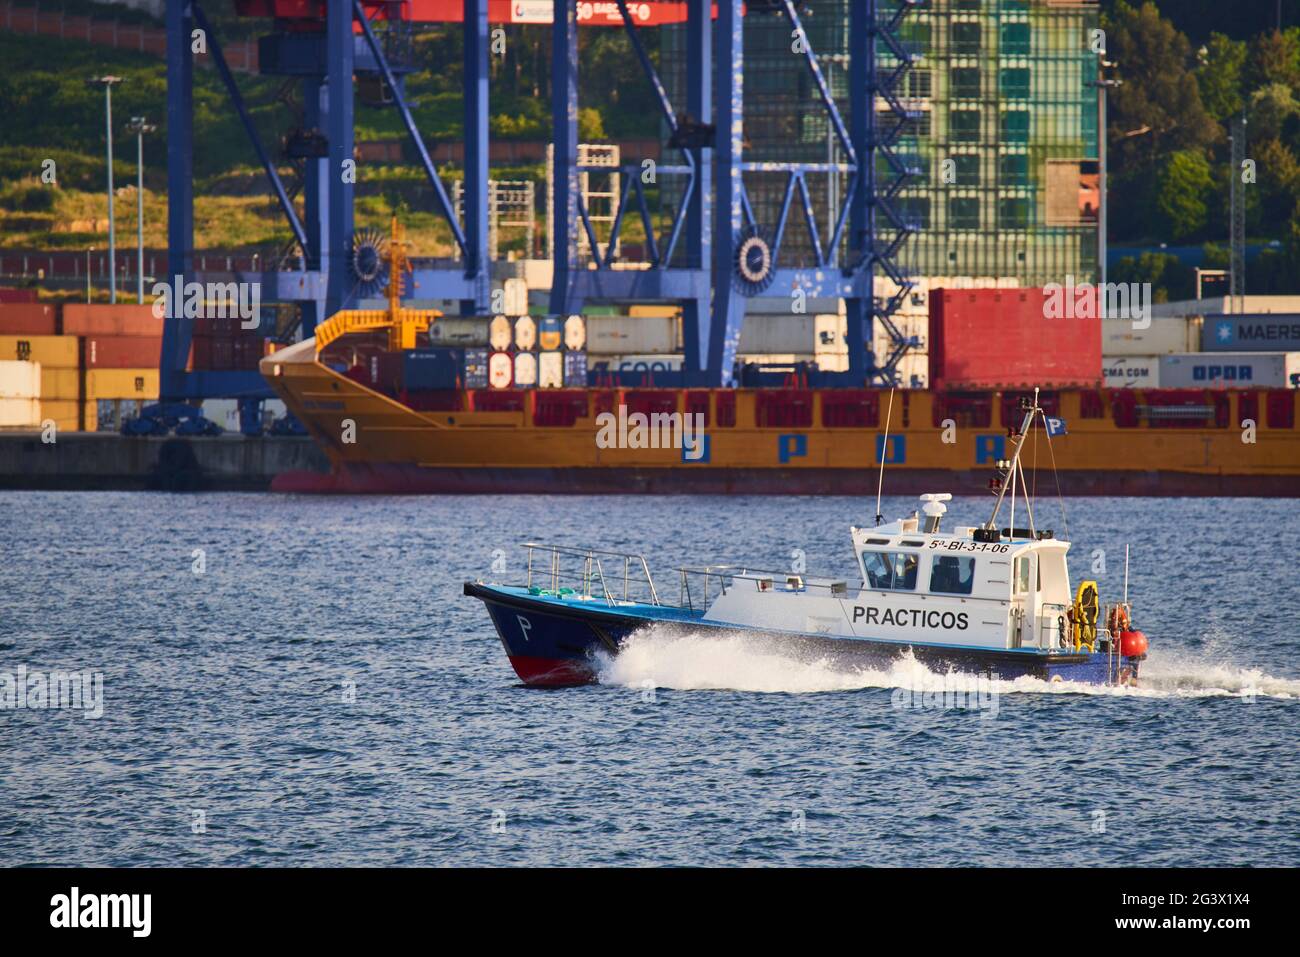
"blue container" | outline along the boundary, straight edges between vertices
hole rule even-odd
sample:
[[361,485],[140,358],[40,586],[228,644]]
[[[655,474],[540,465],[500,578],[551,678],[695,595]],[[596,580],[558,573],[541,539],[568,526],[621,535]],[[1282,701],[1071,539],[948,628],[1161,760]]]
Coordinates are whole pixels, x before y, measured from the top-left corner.
[[1208,315],[1204,317],[1202,331],[1202,350],[1209,352],[1289,352],[1300,351],[1300,314],[1245,314],[1241,315]]
[[461,385],[465,359],[464,350],[452,348],[428,348],[413,350],[403,353],[402,372],[402,387],[409,391],[419,391],[453,389]]

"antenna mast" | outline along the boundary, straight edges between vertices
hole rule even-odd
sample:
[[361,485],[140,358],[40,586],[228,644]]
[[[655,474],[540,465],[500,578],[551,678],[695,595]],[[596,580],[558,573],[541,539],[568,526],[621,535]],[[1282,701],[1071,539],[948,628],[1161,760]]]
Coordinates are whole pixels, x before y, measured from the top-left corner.
[[881,448],[875,521],[876,526],[880,525],[883,519],[881,508],[881,501],[883,485],[883,477],[885,464],[888,454],[889,431],[892,415],[892,405],[895,389],[891,386],[885,426],[884,441]]
[[988,522],[984,527],[988,529],[996,529],[996,520],[1008,488],[1008,478],[1011,491],[1014,511],[1015,482],[1019,460],[1023,446],[1033,424],[1035,416],[1042,412],[1038,404],[1039,389],[1035,387],[1032,405],[1026,411],[1011,461],[1006,467],[1001,469],[1003,480],[993,512]]

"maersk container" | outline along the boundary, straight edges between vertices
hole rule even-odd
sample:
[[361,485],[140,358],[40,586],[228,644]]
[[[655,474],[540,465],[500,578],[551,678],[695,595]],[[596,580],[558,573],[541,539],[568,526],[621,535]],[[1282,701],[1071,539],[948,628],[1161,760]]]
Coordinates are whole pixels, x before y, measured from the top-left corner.
[[1200,347],[1205,352],[1236,352],[1258,350],[1285,352],[1300,351],[1300,314],[1254,314],[1250,315],[1205,315],[1203,322]]
[[954,390],[1097,387],[1101,378],[1101,334],[1099,318],[1049,318],[1047,295],[1042,288],[931,291],[930,297],[929,348],[930,388]]
[[1274,353],[1193,353],[1161,357],[1160,384],[1162,388],[1203,388],[1220,389],[1243,388],[1300,388],[1300,352]]
[[678,320],[674,317],[652,317],[606,316],[588,315],[586,319],[586,351],[592,355],[664,354],[678,351]]
[[1102,362],[1103,387],[1107,389],[1157,389],[1161,387],[1160,370],[1161,356],[1104,356]]

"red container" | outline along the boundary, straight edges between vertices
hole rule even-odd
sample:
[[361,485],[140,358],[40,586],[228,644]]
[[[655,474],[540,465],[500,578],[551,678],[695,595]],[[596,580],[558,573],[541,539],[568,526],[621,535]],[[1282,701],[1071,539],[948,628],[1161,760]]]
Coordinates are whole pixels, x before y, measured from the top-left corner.
[[1075,387],[1098,388],[1101,380],[1101,328],[1096,306],[1096,288],[1090,288],[1066,309],[1058,308],[1075,292],[1067,286],[1056,301],[1050,300],[1050,291],[1039,288],[956,290],[932,290],[930,294],[930,385],[938,390],[1030,389],[1037,387],[1048,389]]
[[151,337],[129,336],[94,336],[84,338],[82,342],[83,367],[88,368],[136,368],[157,367],[160,361],[162,336]]
[[34,303],[38,302],[38,298],[37,291],[33,289],[20,289],[9,287],[0,287],[0,304],[19,303]]
[[57,309],[53,306],[31,303],[7,302],[0,305],[0,335],[58,335]]
[[228,338],[212,337],[211,342],[211,370],[227,371],[235,368],[234,340]]
[[162,334],[163,320],[154,316],[152,305],[122,304],[84,304],[68,303],[63,306],[63,334],[99,337],[119,336],[158,337]]
[[193,368],[197,370],[211,370],[213,358],[212,341],[210,336],[195,333],[192,339],[192,346]]

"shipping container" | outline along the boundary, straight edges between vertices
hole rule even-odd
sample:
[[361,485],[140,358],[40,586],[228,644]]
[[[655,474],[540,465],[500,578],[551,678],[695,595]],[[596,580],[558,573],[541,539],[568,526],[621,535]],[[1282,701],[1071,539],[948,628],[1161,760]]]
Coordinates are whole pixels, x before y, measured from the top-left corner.
[[40,386],[39,397],[43,400],[81,400],[82,374],[80,370],[48,367],[42,366],[40,370]]
[[813,353],[815,346],[815,316],[807,314],[754,314],[745,316],[737,352],[748,354],[770,354]]
[[538,387],[545,389],[561,388],[563,384],[563,354],[558,351],[544,351],[537,354],[538,366]]
[[1276,353],[1195,353],[1161,357],[1160,386],[1167,389],[1196,388],[1228,389],[1233,388],[1300,388],[1300,352]]
[[462,388],[466,350],[443,347],[439,347],[392,353],[383,353],[377,356],[378,375],[375,381],[382,388],[392,391],[404,391],[413,392]]
[[1161,387],[1160,370],[1161,356],[1104,356],[1102,364],[1103,387],[1109,389],[1157,389]]
[[34,361],[46,367],[77,369],[80,364],[80,339],[74,336],[0,335],[0,360]]
[[514,367],[513,357],[510,352],[498,351],[491,354],[488,361],[489,384],[492,389],[505,389],[510,387],[513,381]]
[[38,428],[40,424],[40,401],[35,398],[10,398],[0,397],[0,428],[21,428],[25,429]]
[[681,313],[681,307],[673,304],[640,304],[629,306],[628,312],[631,317],[638,318],[677,318]]
[[532,387],[538,384],[538,367],[537,354],[530,352],[517,352],[514,357],[514,384],[520,387]]
[[488,350],[480,348],[473,348],[464,350],[464,379],[463,388],[468,389],[483,389],[488,387]]
[[110,399],[156,399],[159,392],[159,371],[157,367],[149,368],[119,369],[96,369],[88,370],[85,375],[85,398],[89,400]]
[[585,388],[588,383],[588,358],[586,352],[569,350],[564,353],[564,386],[570,388]]
[[647,355],[601,356],[589,356],[588,366],[591,371],[624,372],[659,372],[680,371],[684,364],[684,354],[651,354]]
[[[915,342],[911,353],[925,353],[928,349],[929,317],[921,315],[891,316],[893,324],[903,338]],[[896,346],[883,323],[876,320],[873,324],[873,339],[872,348],[879,362],[888,356]]]
[[[1201,321],[1199,317],[1170,316],[1166,317],[1152,317],[1145,321],[1135,323],[1134,319],[1105,319],[1101,321],[1102,353],[1107,356],[1144,356],[1190,352],[1199,350],[1201,335]],[[1147,328],[1138,328],[1145,324]]]
[[42,368],[39,363],[30,361],[0,360],[0,399],[28,399],[39,398],[42,373]]
[[1101,377],[1101,320],[1097,318],[1048,318],[1048,294],[1041,288],[974,290],[933,290],[930,295],[929,348],[930,387],[937,389],[972,390],[1006,388],[1031,388],[1098,387]]
[[586,350],[591,355],[661,354],[674,352],[678,350],[677,319],[669,317],[586,316]]
[[48,401],[42,398],[39,403],[40,418],[42,426],[48,421],[53,421],[58,431],[76,431],[81,429],[81,403],[76,400],[54,400]]
[[62,330],[64,334],[86,336],[109,337],[117,336],[160,337],[163,329],[163,320],[154,315],[152,304],[92,304],[68,303],[62,306]]
[[1300,351],[1300,314],[1255,314],[1251,315],[1208,315],[1204,317],[1200,345],[1201,352],[1239,352],[1252,351],[1287,352]]
[[13,302],[0,305],[0,335],[31,335],[52,336],[59,334],[58,313],[56,306],[34,303]]
[[488,345],[490,320],[483,318],[439,318],[429,326],[428,341],[431,346],[440,345],[463,347],[483,347]]
[[137,336],[92,336],[83,338],[83,366],[87,369],[101,368],[108,369],[131,369],[159,365],[162,341],[160,336],[147,337]]
[[34,289],[22,289],[11,287],[0,287],[0,304],[38,303],[38,292]]

